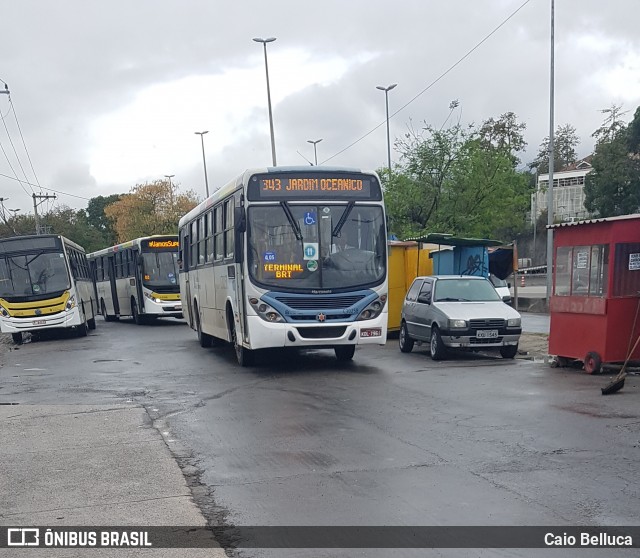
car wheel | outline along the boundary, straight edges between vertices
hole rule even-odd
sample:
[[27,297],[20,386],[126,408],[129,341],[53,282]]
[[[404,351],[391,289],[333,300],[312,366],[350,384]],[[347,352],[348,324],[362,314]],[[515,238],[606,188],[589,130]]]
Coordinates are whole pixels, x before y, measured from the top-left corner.
[[348,361],[352,360],[355,352],[355,345],[346,345],[334,347],[335,354],[338,361]]
[[508,359],[513,359],[517,355],[518,349],[518,345],[506,345],[500,348],[500,353],[503,358]]
[[409,336],[407,327],[406,322],[402,321],[399,337],[399,347],[402,353],[408,353],[412,351],[414,344],[414,340]]
[[446,355],[446,348],[442,340],[438,327],[434,325],[432,326],[430,342],[430,355],[433,361],[442,360]]

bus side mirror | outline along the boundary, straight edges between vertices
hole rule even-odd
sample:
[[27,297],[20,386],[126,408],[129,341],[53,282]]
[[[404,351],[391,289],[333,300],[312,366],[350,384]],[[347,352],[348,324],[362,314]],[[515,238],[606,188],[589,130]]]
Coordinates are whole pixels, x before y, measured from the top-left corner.
[[246,230],[246,215],[245,208],[241,206],[235,206],[234,209],[234,218],[235,228],[237,232],[244,233]]

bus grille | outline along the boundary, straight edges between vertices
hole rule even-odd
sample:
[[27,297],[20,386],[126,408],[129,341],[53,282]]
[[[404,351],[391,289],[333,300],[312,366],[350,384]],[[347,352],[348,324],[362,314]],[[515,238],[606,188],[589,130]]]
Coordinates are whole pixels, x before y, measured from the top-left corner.
[[276,296],[275,299],[293,309],[304,310],[340,309],[349,308],[364,298],[365,295],[351,295],[347,296],[328,297],[324,296],[310,297],[302,297]]
[[335,326],[333,327],[298,327],[296,328],[299,334],[302,338],[312,339],[316,339],[339,338],[343,336],[346,330],[346,326]]

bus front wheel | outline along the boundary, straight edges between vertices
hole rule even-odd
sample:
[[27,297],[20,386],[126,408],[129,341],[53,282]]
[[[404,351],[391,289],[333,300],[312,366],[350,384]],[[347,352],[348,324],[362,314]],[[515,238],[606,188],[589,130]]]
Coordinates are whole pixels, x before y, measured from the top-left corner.
[[139,313],[135,299],[132,298],[131,303],[132,318],[137,325],[143,325],[146,321],[145,316],[144,316]]
[[348,361],[352,360],[355,353],[355,345],[344,345],[342,346],[338,346],[334,347],[335,354],[338,361]]
[[252,350],[245,348],[242,344],[241,340],[239,339],[237,329],[233,323],[231,326],[231,338],[232,342],[236,355],[237,361],[240,366],[245,367],[253,365],[254,361],[254,353]]

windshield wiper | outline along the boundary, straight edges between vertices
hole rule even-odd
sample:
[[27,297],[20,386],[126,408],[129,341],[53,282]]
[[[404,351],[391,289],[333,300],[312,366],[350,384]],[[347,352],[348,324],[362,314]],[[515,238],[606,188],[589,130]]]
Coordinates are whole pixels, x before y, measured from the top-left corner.
[[293,230],[295,236],[298,241],[302,241],[303,237],[299,223],[296,221],[286,200],[281,200],[280,204]]
[[470,301],[468,299],[460,298],[444,297],[446,298],[440,298],[435,302],[441,302],[445,301],[445,302],[449,301],[460,302],[466,302]]
[[337,237],[339,234],[354,206],[355,206],[355,202],[353,200],[349,201],[349,202],[345,211],[336,225],[332,232],[332,237]]

